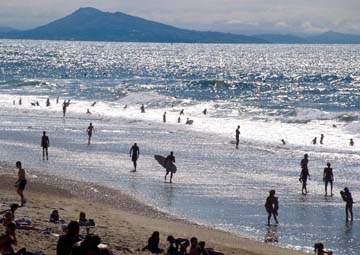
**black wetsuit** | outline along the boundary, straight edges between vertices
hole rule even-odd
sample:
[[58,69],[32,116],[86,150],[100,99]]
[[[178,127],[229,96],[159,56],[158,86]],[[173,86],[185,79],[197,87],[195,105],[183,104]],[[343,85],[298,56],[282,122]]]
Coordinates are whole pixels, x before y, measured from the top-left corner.
[[43,134],[41,141],[41,145],[43,149],[43,159],[45,159],[45,154],[46,156],[47,161],[48,159],[48,148],[50,144],[48,136],[44,135]]
[[132,158],[133,159],[131,160],[136,162],[139,156],[139,147],[135,145],[133,145],[130,150],[130,154]]
[[238,148],[239,143],[239,139],[240,131],[238,127],[236,130],[236,148]]

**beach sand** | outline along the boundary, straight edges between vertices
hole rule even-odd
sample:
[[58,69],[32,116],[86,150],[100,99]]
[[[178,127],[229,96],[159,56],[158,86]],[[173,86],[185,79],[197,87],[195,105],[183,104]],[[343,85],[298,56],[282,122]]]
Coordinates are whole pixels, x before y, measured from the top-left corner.
[[[104,243],[109,245],[115,254],[149,254],[138,250],[146,245],[148,238],[154,230],[160,231],[161,247],[167,249],[166,236],[171,235],[176,237],[189,238],[196,236],[200,240],[206,241],[207,245],[228,255],[294,255],[303,253],[252,240],[219,230],[191,223],[168,215],[143,204],[135,199],[119,191],[87,183],[82,183],[42,174],[26,168],[28,183],[25,192],[27,202],[26,206],[18,209],[16,213],[16,218],[28,217],[32,219],[32,226],[39,230],[48,229],[48,234],[37,230],[17,230],[18,248],[26,247],[29,251],[42,251],[46,254],[56,254],[56,243],[58,239],[58,235],[63,233],[58,225],[48,222],[51,211],[55,209],[59,210],[60,216],[68,222],[77,219],[80,211],[86,212],[88,219],[94,219],[96,223],[96,228],[90,231],[99,235]],[[0,210],[7,209],[8,205],[20,200],[15,191],[14,184],[16,180],[16,171],[12,163],[0,162]],[[85,234],[86,230],[82,228],[81,233]],[[1,226],[0,230],[2,233],[5,229]],[[266,216],[264,212],[264,221]]]

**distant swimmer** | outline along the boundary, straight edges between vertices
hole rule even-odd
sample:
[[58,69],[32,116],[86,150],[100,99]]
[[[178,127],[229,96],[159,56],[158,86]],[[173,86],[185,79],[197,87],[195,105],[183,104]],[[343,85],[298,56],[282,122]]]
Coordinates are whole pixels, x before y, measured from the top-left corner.
[[333,170],[330,163],[327,163],[327,167],[325,169],[324,167],[323,176],[323,180],[325,184],[325,196],[327,196],[327,189],[328,183],[330,183],[331,189],[331,196],[333,196]]
[[354,146],[354,142],[352,138],[351,137],[349,145],[352,146]]
[[88,108],[86,114],[92,114]]
[[166,183],[166,179],[169,173],[170,173],[170,183],[172,183],[173,173],[172,171],[169,171],[168,164],[175,163],[176,163],[175,158],[172,151],[171,153],[170,151],[170,155],[167,156],[165,160],[165,163],[164,163],[166,170],[166,174],[164,178]]
[[88,139],[88,145],[90,145],[92,135],[94,130],[94,126],[92,124],[91,122],[87,129]]
[[314,137],[312,141],[313,146],[314,145],[317,144],[317,137]]
[[324,134],[321,134],[320,139],[320,144],[323,144]]
[[18,102],[19,105],[22,105],[22,98],[20,98]]
[[164,112],[163,117],[163,123],[166,123],[166,112]]
[[46,107],[49,107],[50,105],[50,100],[51,99],[47,98],[46,103]]
[[122,108],[127,109],[127,105],[123,105],[125,106]]
[[268,226],[270,226],[270,221],[272,215],[275,221],[277,225],[279,223],[277,219],[278,211],[278,200],[276,196],[275,198],[275,190],[270,190],[269,193],[269,195],[266,200],[265,207],[266,210],[268,214]]
[[239,149],[239,142],[240,130],[240,126],[239,124],[235,132],[236,144],[236,149]]
[[177,122],[180,123],[181,123],[181,117],[179,115]]
[[15,184],[16,189],[17,187],[17,192],[21,199],[21,204],[19,205],[23,206],[26,202],[26,200],[23,193],[25,189],[27,182],[25,174],[25,170],[22,167],[22,163],[19,161],[16,162],[16,167],[18,170],[18,179]]
[[145,107],[143,103],[140,108],[141,112],[141,113],[145,113]]
[[341,196],[346,203],[346,209],[345,207],[346,215],[346,222],[348,222],[349,218],[349,213],[350,215],[351,221],[353,221],[353,212],[352,210],[354,201],[353,203],[353,200],[352,195],[348,188],[346,186],[343,191],[340,191]]
[[93,102],[91,105],[91,107],[94,107],[95,106],[97,102]]
[[179,115],[184,115],[184,109],[181,110]]
[[49,137],[47,136],[45,131],[43,131],[43,135],[41,139],[41,145],[43,152],[43,160],[45,160],[45,154],[46,156],[46,160],[48,160],[48,148],[50,145]]
[[203,114],[206,115],[207,114],[207,110],[206,107],[203,111]]
[[335,124],[333,124],[333,128],[337,128],[337,125]]
[[31,102],[31,106],[36,106],[36,103],[35,102]]
[[131,147],[130,152],[130,157],[131,157],[133,162],[134,168],[133,172],[136,172],[137,168],[137,161],[139,157],[140,153],[139,148],[137,145],[137,143],[133,143],[135,144]]
[[193,123],[193,120],[190,120],[188,117],[185,124],[190,125],[194,124]]
[[302,194],[305,195],[308,193],[307,188],[307,179],[309,178],[310,181],[310,176],[308,168],[308,154],[305,154],[303,159],[302,159],[300,164],[301,168],[301,172],[300,174],[299,181],[302,182]]
[[281,139],[282,144],[285,145],[286,145],[286,143],[284,139]]

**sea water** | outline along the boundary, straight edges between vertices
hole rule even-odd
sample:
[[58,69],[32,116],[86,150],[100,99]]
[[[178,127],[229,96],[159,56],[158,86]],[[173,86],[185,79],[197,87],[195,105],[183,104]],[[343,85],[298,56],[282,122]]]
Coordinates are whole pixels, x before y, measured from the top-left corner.
[[[177,216],[263,241],[268,232],[279,238],[279,245],[309,251],[315,242],[321,241],[336,254],[357,254],[360,247],[359,207],[354,203],[354,223],[345,223],[344,203],[339,196],[339,191],[346,186],[350,188],[356,203],[360,196],[359,144],[360,140],[360,46],[352,45],[223,45],[118,43],[0,40],[0,160],[22,160],[26,166],[63,177],[97,183],[125,191],[148,204]],[[264,203],[270,189],[276,189],[280,205],[279,216],[280,226],[267,227]],[[153,158],[154,154],[166,155],[174,150],[178,169],[173,184],[164,183],[164,171]],[[311,178],[308,196],[301,195],[301,184],[298,180],[300,170],[299,164],[304,153],[309,153]],[[331,162],[335,170],[334,197],[325,197],[322,175],[326,162]],[[135,141],[141,149],[137,172],[133,174],[128,150]],[[50,135],[49,163],[42,160],[40,141],[43,129]],[[92,144],[88,147],[86,129],[91,121],[95,127]],[[241,126],[240,146],[238,151],[233,143],[237,125]],[[62,117],[62,101],[72,99],[65,118]],[[321,133],[325,135],[324,143],[314,145],[310,142],[315,136],[319,141]],[[194,125],[184,125],[186,118],[194,119]],[[167,111],[167,122],[163,123],[162,114]],[[46,108],[45,101],[49,97],[52,105]],[[177,124],[181,108],[185,114]],[[146,113],[140,113],[141,104],[145,105]],[[354,146],[349,145],[350,137],[356,142]],[[38,100],[41,106],[30,106]],[[21,96],[22,105],[17,104]],[[86,114],[88,108],[93,114]],[[207,114],[201,112],[206,108]]]

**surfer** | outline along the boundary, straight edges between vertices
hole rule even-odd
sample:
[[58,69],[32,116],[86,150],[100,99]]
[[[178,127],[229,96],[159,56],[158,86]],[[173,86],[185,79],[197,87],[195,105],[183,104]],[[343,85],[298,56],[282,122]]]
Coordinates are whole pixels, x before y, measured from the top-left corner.
[[41,139],[41,146],[43,150],[43,160],[45,160],[45,154],[46,156],[46,160],[48,160],[48,148],[50,145],[49,137],[47,136],[45,131],[43,131],[43,135]]
[[91,106],[92,107],[94,107],[95,106],[97,102],[96,101],[92,103]]
[[46,107],[49,107],[50,105],[50,100],[51,99],[47,98],[46,103]]
[[308,168],[308,154],[305,154],[303,159],[302,159],[300,164],[301,168],[301,172],[300,174],[299,181],[302,182],[302,194],[305,195],[308,193],[307,188],[307,180],[308,176],[310,181],[310,176]]
[[340,191],[341,196],[346,203],[345,211],[346,213],[346,222],[348,222],[349,214],[350,212],[351,221],[353,221],[353,213],[352,209],[354,201],[353,203],[353,200],[352,195],[348,188],[346,186],[343,191]]
[[235,132],[236,134],[235,133],[236,141],[236,149],[239,149],[238,145],[239,147],[239,142],[240,130],[240,126],[239,124]]
[[207,110],[206,107],[203,111],[203,114],[206,115],[207,114]]
[[91,122],[87,129],[88,139],[88,145],[90,145],[92,134],[94,130],[94,126],[92,124]]
[[323,176],[323,180],[325,183],[325,196],[327,196],[327,189],[328,183],[330,183],[331,189],[331,196],[333,196],[333,171],[330,163],[327,163],[327,167],[325,168],[324,169]]
[[166,183],[166,181],[167,176],[170,172],[170,183],[172,183],[173,172],[168,170],[168,165],[173,163],[177,163],[175,162],[175,158],[172,151],[171,153],[170,151],[170,155],[169,155],[166,157],[164,165],[166,169],[166,174],[164,178]]
[[314,145],[317,144],[317,137],[314,137],[312,141],[313,146]]
[[130,157],[131,157],[133,162],[134,168],[133,172],[136,172],[137,166],[137,161],[139,157],[140,152],[139,150],[139,146],[138,148],[137,143],[133,143],[135,144],[131,147],[130,152]]
[[324,134],[321,134],[320,139],[320,144],[323,144]]
[[265,207],[266,210],[268,214],[268,226],[270,226],[270,220],[272,215],[274,219],[276,223],[276,224],[280,224],[279,223],[276,216],[277,216],[278,206],[278,200],[276,196],[275,198],[275,190],[270,190],[269,193],[269,195],[266,200]]
[[352,138],[350,140],[350,144],[349,142],[350,146],[354,146],[354,142]]
[[17,161],[16,163],[16,167],[18,170],[18,179],[15,184],[16,189],[17,187],[17,192],[19,195],[21,199],[21,206],[25,206],[24,205],[26,202],[26,200],[24,196],[23,192],[25,189],[27,182],[25,176],[25,171],[22,167],[22,165],[20,161]]
[[145,113],[145,107],[143,103],[140,108],[141,112],[141,113]]
[[164,112],[163,117],[163,123],[166,123],[166,112]]

